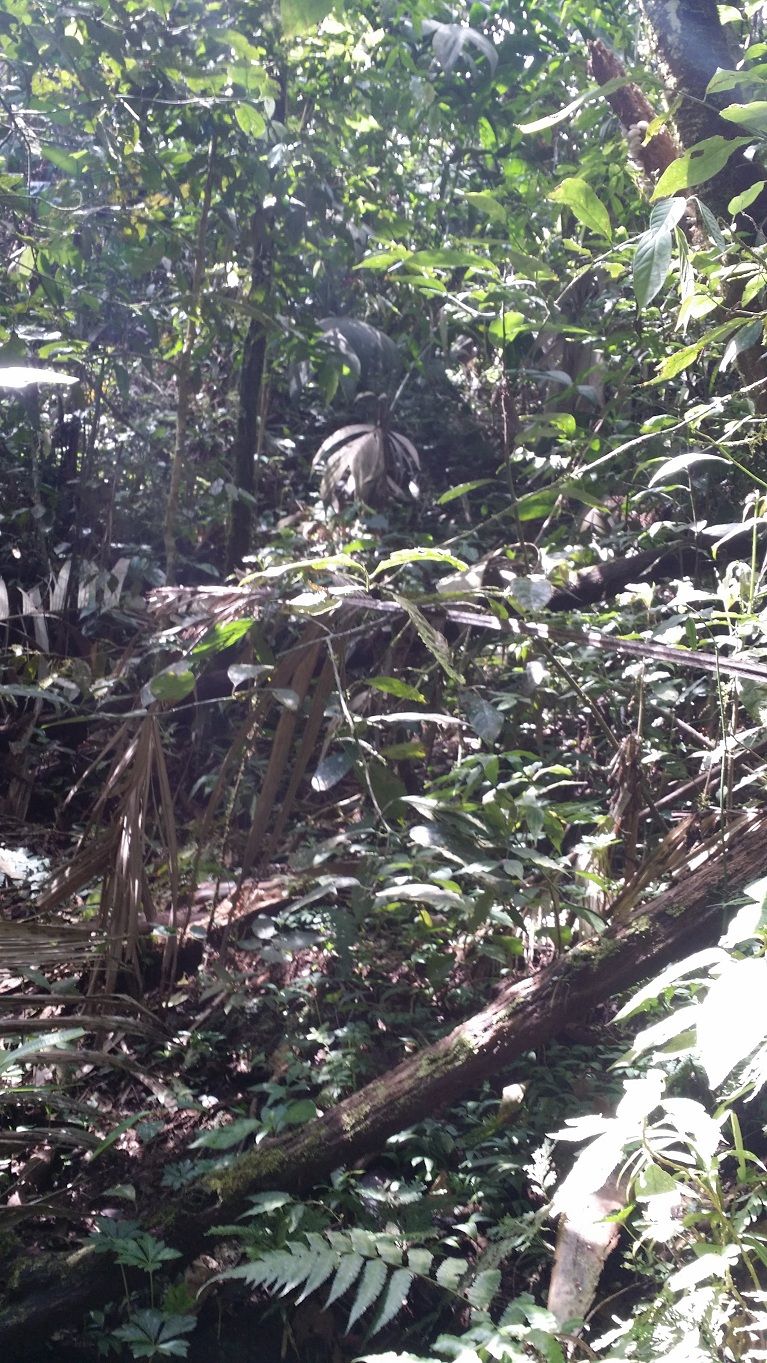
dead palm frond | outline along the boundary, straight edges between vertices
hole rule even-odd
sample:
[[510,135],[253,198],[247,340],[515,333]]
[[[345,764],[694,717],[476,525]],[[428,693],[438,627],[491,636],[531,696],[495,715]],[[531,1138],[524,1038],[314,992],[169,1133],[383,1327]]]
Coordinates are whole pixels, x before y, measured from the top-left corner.
[[113,735],[92,767],[110,753],[113,761],[92,812],[90,822],[70,863],[59,871],[38,897],[37,908],[49,911],[97,878],[101,879],[100,907],[97,925],[111,949],[102,952],[91,975],[90,997],[113,992],[120,968],[126,966],[140,977],[139,946],[143,920],[153,922],[155,914],[146,871],[152,836],[159,832],[169,873],[170,907],[168,946],[164,967],[170,975],[177,950],[177,911],[179,892],[178,847],[174,808],[158,720],[156,705],[136,721],[130,719]]
[[374,424],[358,424],[345,426],[323,441],[313,461],[313,470],[321,470],[320,493],[326,504],[337,505],[343,496],[362,502],[375,509],[383,509],[394,499],[400,501],[417,496],[419,491],[415,478],[420,468],[420,457],[413,443],[401,433],[391,430],[385,422]]

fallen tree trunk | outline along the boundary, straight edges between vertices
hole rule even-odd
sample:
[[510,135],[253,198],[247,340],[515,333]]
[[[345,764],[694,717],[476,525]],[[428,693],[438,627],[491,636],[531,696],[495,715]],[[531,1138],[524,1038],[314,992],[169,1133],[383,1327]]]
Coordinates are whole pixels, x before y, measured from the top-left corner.
[[[167,1202],[159,1215],[145,1214],[145,1222],[191,1258],[201,1249],[212,1225],[230,1221],[241,1213],[250,1194],[271,1188],[300,1193],[325,1180],[333,1170],[381,1147],[390,1136],[461,1098],[488,1078],[499,1079],[511,1061],[583,1019],[591,1010],[670,963],[716,941],[723,930],[733,893],[767,872],[767,817],[746,813],[698,857],[699,864],[644,910],[635,911],[624,925],[609,930],[603,937],[581,944],[538,975],[503,987],[494,1001],[436,1043],[409,1058],[295,1134],[266,1143],[243,1154],[224,1173],[210,1178],[196,1210],[188,1192]],[[0,1315],[0,1349],[18,1362],[36,1356],[41,1337],[85,1309],[120,1295],[116,1271],[105,1268],[103,1259],[88,1248],[30,1271]]]

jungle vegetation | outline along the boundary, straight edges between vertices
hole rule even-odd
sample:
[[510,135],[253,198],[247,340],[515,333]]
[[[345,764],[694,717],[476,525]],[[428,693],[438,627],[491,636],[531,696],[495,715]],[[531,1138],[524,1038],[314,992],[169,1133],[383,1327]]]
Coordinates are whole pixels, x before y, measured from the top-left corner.
[[298,1363],[763,1359],[767,1348],[767,1012],[767,338],[767,7],[759,0],[473,0],[0,0],[0,1030],[0,1348],[8,1361],[181,1358]]

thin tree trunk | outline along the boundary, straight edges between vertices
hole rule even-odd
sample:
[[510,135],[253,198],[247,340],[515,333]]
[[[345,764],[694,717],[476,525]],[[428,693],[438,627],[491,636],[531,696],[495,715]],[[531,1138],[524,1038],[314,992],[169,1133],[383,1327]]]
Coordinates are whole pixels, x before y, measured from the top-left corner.
[[[144,1217],[156,1232],[191,1258],[204,1247],[210,1226],[233,1221],[243,1210],[249,1195],[268,1188],[303,1193],[341,1166],[381,1147],[390,1136],[470,1093],[488,1078],[498,1081],[513,1060],[585,1018],[595,1008],[663,967],[716,941],[725,927],[733,893],[767,872],[767,821],[764,816],[744,815],[718,840],[699,866],[657,897],[648,909],[635,912],[627,923],[575,948],[539,975],[504,987],[493,1002],[434,1044],[406,1060],[294,1135],[273,1140],[243,1154],[224,1173],[207,1179],[207,1193],[188,1191]],[[31,1269],[0,1315],[0,1351],[17,1363],[38,1357],[39,1341],[55,1327],[72,1323],[77,1313],[120,1295],[117,1271],[89,1248]]]
[[176,534],[183,476],[186,468],[187,436],[194,394],[193,371],[193,357],[199,329],[200,306],[204,282],[207,234],[212,197],[217,149],[217,136],[214,129],[209,146],[207,172],[196,238],[190,301],[184,340],[177,367],[177,401],[176,424],[164,529],[164,540],[167,584],[172,585],[175,581],[178,552]]
[[[265,368],[267,337],[264,323],[254,317],[250,322],[245,340],[239,386],[239,402],[237,428],[233,453],[235,495],[232,502],[227,553],[227,569],[231,572],[240,564],[250,549],[252,518],[256,486],[256,458],[259,447],[259,420],[262,405],[261,399]],[[253,268],[251,298],[259,296],[269,272],[269,266],[256,245]]]

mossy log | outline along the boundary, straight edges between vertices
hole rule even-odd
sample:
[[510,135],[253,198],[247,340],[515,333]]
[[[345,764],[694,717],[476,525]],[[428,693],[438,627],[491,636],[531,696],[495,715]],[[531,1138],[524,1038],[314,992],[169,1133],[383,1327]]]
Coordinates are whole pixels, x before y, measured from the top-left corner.
[[[187,1192],[143,1213],[143,1221],[190,1259],[203,1248],[212,1225],[230,1222],[243,1211],[249,1194],[273,1188],[301,1193],[326,1180],[333,1170],[380,1148],[391,1135],[466,1096],[486,1079],[499,1077],[511,1061],[587,1017],[592,1010],[672,962],[715,942],[724,928],[734,894],[767,872],[767,818],[742,814],[702,861],[644,908],[600,938],[579,945],[536,976],[503,987],[492,1002],[441,1039],[378,1078],[299,1131],[248,1151],[196,1193],[197,1205]],[[71,1256],[51,1257],[23,1273],[6,1294],[0,1317],[0,1356],[21,1360],[40,1358],[40,1342],[58,1327],[75,1323],[78,1313],[121,1295],[117,1271],[87,1247]]]

